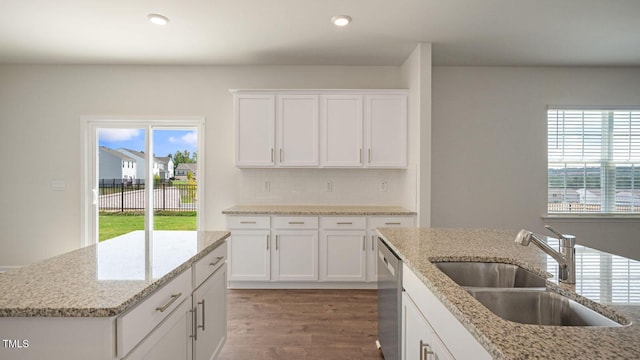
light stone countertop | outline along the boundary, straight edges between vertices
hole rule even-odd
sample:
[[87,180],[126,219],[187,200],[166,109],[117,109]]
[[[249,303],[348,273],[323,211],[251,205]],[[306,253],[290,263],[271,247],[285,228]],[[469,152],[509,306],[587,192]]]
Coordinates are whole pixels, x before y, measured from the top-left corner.
[[341,215],[356,215],[363,216],[372,215],[407,216],[416,215],[416,212],[397,206],[364,206],[322,205],[238,205],[223,211],[222,213],[228,215],[316,215],[320,216]]
[[[640,318],[640,280],[634,271],[616,270],[612,264],[639,266],[637,261],[580,246],[576,247],[577,275],[577,286],[557,283],[555,276],[547,280],[547,288],[560,293],[588,306],[624,324],[631,324],[623,327],[569,327],[532,325],[516,323],[504,320],[495,315],[434,266],[431,262],[444,261],[473,261],[513,263],[539,274],[547,275],[557,273],[557,263],[535,246],[524,247],[513,242],[518,231],[478,229],[383,228],[378,230],[387,244],[439,299],[495,359],[640,359],[640,326],[637,322]],[[612,280],[612,270],[616,274]]]
[[0,274],[0,317],[109,317],[117,315],[131,307],[158,288],[189,268],[192,264],[206,255],[223,243],[228,236],[229,232],[155,231],[151,242],[145,241],[145,231],[135,231],[128,234],[51,258],[31,265]]

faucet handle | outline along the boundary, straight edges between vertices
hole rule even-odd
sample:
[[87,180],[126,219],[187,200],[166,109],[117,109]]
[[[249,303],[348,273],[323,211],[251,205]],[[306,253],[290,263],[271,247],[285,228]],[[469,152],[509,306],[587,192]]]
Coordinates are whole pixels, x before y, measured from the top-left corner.
[[566,247],[574,247],[575,245],[575,236],[573,235],[566,235],[559,232],[554,229],[550,226],[545,224],[545,228],[554,234],[558,237],[560,241],[560,245]]

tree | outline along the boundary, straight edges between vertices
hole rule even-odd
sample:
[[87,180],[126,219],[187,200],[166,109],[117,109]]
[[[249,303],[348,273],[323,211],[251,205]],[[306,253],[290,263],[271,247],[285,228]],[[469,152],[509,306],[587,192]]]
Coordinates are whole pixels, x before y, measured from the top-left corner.
[[178,150],[173,154],[168,154],[168,157],[172,159],[174,164],[174,174],[176,170],[178,165],[182,163],[196,163],[197,161],[197,153],[195,152],[191,154],[187,149],[186,149],[182,151]]

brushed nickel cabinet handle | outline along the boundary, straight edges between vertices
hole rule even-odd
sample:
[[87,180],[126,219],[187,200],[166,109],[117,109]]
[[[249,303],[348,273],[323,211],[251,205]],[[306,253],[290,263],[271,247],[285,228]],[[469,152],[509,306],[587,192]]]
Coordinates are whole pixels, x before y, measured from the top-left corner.
[[337,222],[338,225],[351,225],[354,223],[350,222]]
[[218,256],[217,258],[216,256],[216,261],[213,262],[208,265],[212,266],[215,266],[223,259],[225,258],[222,256]]
[[203,298],[202,301],[198,302],[197,305],[202,305],[202,325],[197,325],[197,328],[201,328],[204,332],[205,330],[205,301]]
[[288,223],[288,224],[301,225],[305,223],[304,221],[300,222],[299,221],[297,222],[291,221],[289,222]]
[[240,224],[256,224],[256,221],[240,221]]
[[173,294],[171,295],[171,299],[164,305],[155,309],[158,311],[163,312],[177,300],[182,294],[183,293],[179,293],[177,294]]
[[278,249],[278,240],[279,236],[277,234],[275,238],[276,242],[276,252]]
[[271,162],[274,162],[274,148],[271,148]]
[[372,235],[371,238],[371,250],[374,251],[375,249],[374,250],[375,242],[375,235]]
[[193,334],[188,337],[195,339],[193,340],[196,341],[197,341],[197,306],[191,310],[189,311],[193,314],[192,321],[192,328]]
[[360,148],[359,153],[359,163],[362,163],[362,156],[363,152],[362,148]]
[[266,249],[268,252],[269,248],[269,241],[270,243],[269,235],[266,235]]
[[369,147],[368,152],[368,161],[370,164],[371,160],[371,150]]
[[385,225],[401,225],[401,223],[399,222],[386,222]]
[[366,236],[362,236],[362,251],[365,251],[366,249]]
[[280,148],[280,162],[284,161],[283,160],[283,150],[284,149]]

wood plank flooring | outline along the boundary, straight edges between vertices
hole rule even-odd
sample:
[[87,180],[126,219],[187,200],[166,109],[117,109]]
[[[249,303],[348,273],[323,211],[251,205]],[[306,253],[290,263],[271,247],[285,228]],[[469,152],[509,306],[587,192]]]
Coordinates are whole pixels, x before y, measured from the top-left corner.
[[375,344],[377,337],[377,292],[373,290],[229,290],[228,299],[228,337],[221,355],[220,360],[359,360],[377,360],[382,359]]

